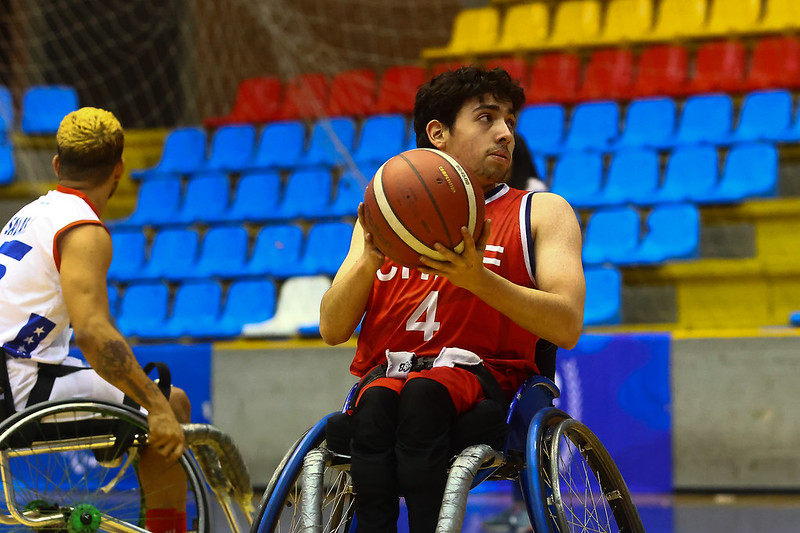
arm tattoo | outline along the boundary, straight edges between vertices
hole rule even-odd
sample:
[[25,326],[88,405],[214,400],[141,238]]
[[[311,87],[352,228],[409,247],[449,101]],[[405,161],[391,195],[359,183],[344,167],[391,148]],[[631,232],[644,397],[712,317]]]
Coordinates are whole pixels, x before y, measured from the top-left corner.
[[[117,340],[107,340],[98,352],[97,368],[94,369],[114,385],[121,384],[127,385],[131,392],[131,396],[138,402],[147,407],[149,403],[147,392],[133,379],[132,372],[137,364],[130,350],[124,342]],[[152,391],[158,392],[157,384],[148,380],[146,387]]]

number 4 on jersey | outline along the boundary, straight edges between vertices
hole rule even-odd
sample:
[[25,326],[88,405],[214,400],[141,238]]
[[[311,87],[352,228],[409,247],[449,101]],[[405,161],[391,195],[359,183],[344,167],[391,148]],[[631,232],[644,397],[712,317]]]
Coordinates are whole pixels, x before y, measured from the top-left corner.
[[[423,341],[430,341],[434,333],[439,330],[440,323],[436,321],[436,312],[437,308],[439,291],[431,291],[410,316],[406,323],[406,331],[423,331]],[[424,321],[420,318],[425,315]]]

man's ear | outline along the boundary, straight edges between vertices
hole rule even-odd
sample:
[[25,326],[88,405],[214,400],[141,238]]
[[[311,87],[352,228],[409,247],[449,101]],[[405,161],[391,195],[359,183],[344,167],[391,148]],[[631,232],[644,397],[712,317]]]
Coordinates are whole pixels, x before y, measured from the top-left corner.
[[439,121],[434,119],[427,124],[426,131],[430,141],[437,150],[444,150],[449,136],[449,131],[444,124]]
[[53,156],[52,163],[53,169],[56,175],[57,177],[58,175],[59,170],[60,166],[60,162],[59,157],[57,154]]

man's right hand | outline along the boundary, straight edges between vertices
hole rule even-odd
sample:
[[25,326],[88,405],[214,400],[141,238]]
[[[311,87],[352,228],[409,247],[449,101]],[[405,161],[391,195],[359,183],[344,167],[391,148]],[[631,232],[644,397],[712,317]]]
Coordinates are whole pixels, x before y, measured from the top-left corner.
[[168,408],[162,411],[150,412],[148,416],[149,431],[148,446],[152,447],[155,451],[166,458],[171,461],[176,461],[183,454],[185,446],[185,438],[183,428],[178,422],[172,410]]

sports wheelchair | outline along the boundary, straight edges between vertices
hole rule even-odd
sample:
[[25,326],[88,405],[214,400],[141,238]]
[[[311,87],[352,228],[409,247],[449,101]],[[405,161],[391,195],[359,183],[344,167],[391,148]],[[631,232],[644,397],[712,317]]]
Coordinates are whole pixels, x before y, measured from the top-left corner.
[[[510,479],[520,483],[531,522],[536,533],[586,531],[643,533],[644,528],[627,486],[610,456],[597,437],[584,425],[553,406],[553,400],[561,394],[553,382],[543,376],[534,376],[520,387],[508,411],[507,420],[510,430],[502,454],[487,445],[468,446],[451,464],[436,533],[460,532],[463,525],[469,489],[486,480]],[[354,491],[349,473],[349,450],[326,432],[326,427],[344,415],[338,412],[327,415],[296,441],[283,458],[268,485],[256,511],[251,533],[265,533],[274,531],[342,533],[355,531]],[[343,412],[350,403],[358,385],[350,391]]]

